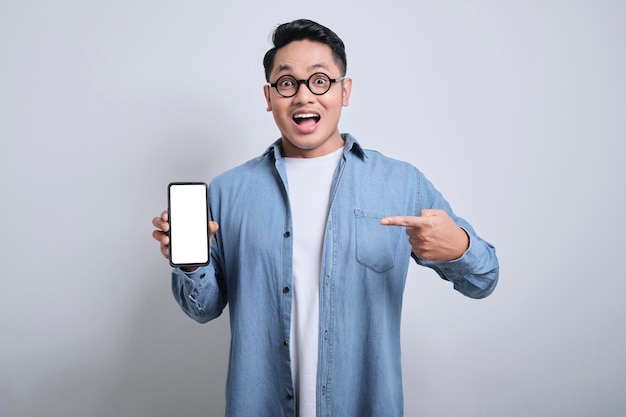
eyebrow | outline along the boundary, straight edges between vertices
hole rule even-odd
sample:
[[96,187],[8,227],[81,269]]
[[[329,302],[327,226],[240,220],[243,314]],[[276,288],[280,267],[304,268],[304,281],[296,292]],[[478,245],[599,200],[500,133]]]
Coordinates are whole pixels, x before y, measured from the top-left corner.
[[[294,68],[287,64],[282,64],[278,66],[278,71],[279,73],[285,71],[292,71],[293,69]],[[309,70],[325,69],[329,69],[327,65],[320,63],[309,66]]]

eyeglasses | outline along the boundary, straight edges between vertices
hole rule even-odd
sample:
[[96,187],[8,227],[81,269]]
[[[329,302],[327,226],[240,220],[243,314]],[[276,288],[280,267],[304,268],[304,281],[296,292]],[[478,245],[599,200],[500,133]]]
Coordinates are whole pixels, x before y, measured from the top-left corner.
[[305,84],[314,95],[322,95],[329,91],[333,83],[341,81],[345,78],[341,77],[333,79],[324,73],[318,72],[313,74],[307,79],[297,80],[293,75],[284,75],[278,78],[277,83],[269,83],[270,87],[274,87],[281,96],[287,98],[295,96],[298,92],[301,84]]

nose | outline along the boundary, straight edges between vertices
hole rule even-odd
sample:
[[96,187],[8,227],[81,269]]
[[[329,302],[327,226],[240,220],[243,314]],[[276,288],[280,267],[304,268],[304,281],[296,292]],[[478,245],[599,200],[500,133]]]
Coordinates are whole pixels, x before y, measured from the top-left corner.
[[314,99],[315,95],[313,94],[309,88],[306,80],[298,80],[298,90],[293,98],[297,102],[310,102]]

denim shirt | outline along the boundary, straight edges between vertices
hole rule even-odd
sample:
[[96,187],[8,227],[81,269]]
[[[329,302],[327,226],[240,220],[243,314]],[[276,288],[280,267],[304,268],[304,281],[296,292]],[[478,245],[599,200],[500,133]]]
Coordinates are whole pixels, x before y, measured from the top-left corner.
[[[410,164],[388,158],[377,152],[362,149],[351,135],[342,134],[345,144],[342,158],[334,174],[324,241],[320,280],[319,333],[318,347],[317,403],[318,417],[388,417],[403,416],[400,327],[402,298],[410,259],[434,270],[443,278],[453,283],[455,289],[472,298],[483,298],[492,292],[498,280],[498,264],[494,247],[479,237],[468,223],[454,214],[449,205],[423,174]],[[290,363],[289,344],[292,297],[292,226],[287,179],[279,139],[262,155],[215,178],[209,188],[210,216],[221,225],[211,245],[211,263],[187,275],[177,268],[172,271],[172,287],[175,298],[185,313],[198,322],[206,322],[219,316],[228,303],[230,317],[231,341],[226,392],[227,397],[226,416],[296,417],[296,408]],[[395,215],[417,215],[426,208],[444,209],[469,236],[470,246],[461,258],[441,263],[427,262],[414,256],[403,227],[379,225],[380,218]]]

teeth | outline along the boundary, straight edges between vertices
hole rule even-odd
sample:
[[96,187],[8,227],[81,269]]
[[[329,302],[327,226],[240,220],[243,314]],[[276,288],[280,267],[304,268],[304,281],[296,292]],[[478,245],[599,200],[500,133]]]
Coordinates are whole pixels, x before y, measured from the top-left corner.
[[319,116],[316,114],[297,114],[293,116],[295,117],[293,118],[303,118],[301,119],[308,118],[314,118]]

